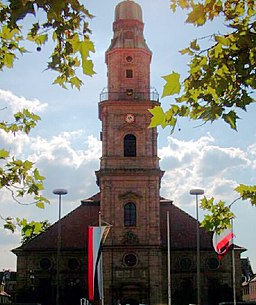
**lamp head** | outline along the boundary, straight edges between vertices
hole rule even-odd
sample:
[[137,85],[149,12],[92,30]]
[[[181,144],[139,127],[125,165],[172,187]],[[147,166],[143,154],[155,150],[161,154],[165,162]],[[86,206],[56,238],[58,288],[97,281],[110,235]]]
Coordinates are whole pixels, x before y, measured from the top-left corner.
[[191,189],[190,191],[190,195],[203,195],[204,194],[204,190],[202,189]]
[[69,192],[65,189],[58,188],[60,189],[55,189],[53,190],[53,194],[58,195],[65,195]]

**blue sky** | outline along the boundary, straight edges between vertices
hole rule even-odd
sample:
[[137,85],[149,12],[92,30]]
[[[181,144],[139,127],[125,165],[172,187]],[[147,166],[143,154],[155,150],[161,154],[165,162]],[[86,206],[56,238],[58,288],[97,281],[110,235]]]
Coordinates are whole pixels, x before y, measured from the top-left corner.
[[[101,144],[99,137],[101,126],[98,117],[99,94],[107,83],[107,74],[104,54],[110,43],[112,36],[112,25],[114,17],[114,8],[120,2],[102,0],[92,1],[88,0],[86,6],[95,17],[89,24],[93,32],[92,39],[95,43],[96,53],[92,56],[95,66],[96,76],[83,78],[85,85],[80,91],[73,89],[66,90],[51,84],[55,76],[54,72],[44,71],[49,55],[49,49],[45,46],[40,53],[28,44],[30,52],[19,59],[11,70],[5,69],[0,75],[0,109],[7,106],[7,110],[1,111],[1,118],[8,119],[11,114],[23,107],[28,107],[41,116],[42,120],[29,136],[19,135],[13,138],[0,132],[0,143],[20,157],[35,161],[43,175],[47,177],[44,194],[52,201],[43,211],[31,205],[21,206],[14,202],[6,191],[1,190],[0,205],[0,215],[5,216],[17,216],[40,221],[46,219],[54,223],[58,216],[57,198],[52,193],[53,189],[61,187],[68,189],[69,193],[63,199],[63,215],[80,205],[80,200],[89,197],[98,191],[94,171],[99,170],[99,160],[101,153]],[[196,187],[203,188],[207,197],[226,200],[229,204],[238,197],[232,190],[240,183],[255,184],[256,160],[256,139],[255,106],[250,106],[247,113],[241,113],[241,119],[238,123],[238,132],[233,131],[225,124],[221,122],[200,126],[199,122],[179,121],[179,129],[172,136],[169,129],[159,129],[158,150],[161,161],[160,165],[165,172],[162,182],[161,195],[175,201],[173,202],[194,217],[195,215],[195,198],[188,193],[190,189]],[[169,8],[169,0],[137,0],[143,10],[143,17],[145,25],[144,34],[148,45],[153,53],[151,68],[151,85],[161,93],[165,81],[160,77],[176,71],[186,75],[188,58],[180,55],[179,50],[185,48],[193,38],[205,36],[214,31],[224,31],[221,19],[203,28],[197,29],[190,25],[186,25],[184,11],[173,14]],[[256,208],[251,207],[249,203],[237,201],[232,208],[237,216],[234,222],[234,229],[237,244],[247,249],[242,256],[249,257],[256,271],[256,245],[254,237]],[[9,250],[20,245],[19,232],[13,234],[0,228],[0,269],[16,269],[16,257]],[[161,102],[165,109],[173,102],[172,98],[164,98]],[[204,216],[200,210],[200,220]]]

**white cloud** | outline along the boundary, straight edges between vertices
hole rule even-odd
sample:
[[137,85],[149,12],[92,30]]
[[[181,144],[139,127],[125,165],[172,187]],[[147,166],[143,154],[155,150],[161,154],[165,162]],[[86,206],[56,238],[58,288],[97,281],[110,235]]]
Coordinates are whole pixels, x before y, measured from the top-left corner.
[[[20,134],[15,137],[6,137],[6,134],[0,132],[0,140],[6,148],[11,146],[12,153],[15,157],[29,160],[35,162],[35,166],[39,168],[41,174],[46,177],[44,195],[53,202],[55,198],[52,194],[52,189],[62,187],[69,189],[69,194],[65,200],[66,212],[70,211],[71,209],[80,204],[80,200],[93,195],[98,189],[94,172],[99,168],[99,161],[101,154],[101,143],[94,135],[88,135],[82,130],[69,131],[71,132],[66,131],[47,139],[40,136],[28,136]],[[50,205],[43,211],[32,206],[23,207],[12,201],[11,194],[7,191],[1,190],[1,214],[5,217],[10,215],[10,210],[13,216],[18,216],[27,217],[31,219],[50,219],[52,222],[55,214],[51,215],[51,212],[54,206]],[[21,200],[24,204],[32,201],[28,197]]]
[[35,161],[45,160],[53,161],[59,164],[70,167],[77,168],[82,165],[80,164],[91,162],[89,161],[99,160],[101,153],[101,142],[99,141],[92,135],[87,136],[82,130],[76,130],[78,131],[64,132],[49,139],[44,139],[41,137],[31,138],[31,149],[33,152],[29,157]]
[[228,201],[236,195],[233,192],[234,188],[240,183],[241,175],[247,176],[254,175],[251,171],[252,166],[255,157],[253,157],[255,149],[253,144],[249,151],[234,147],[221,147],[217,145],[215,139],[209,134],[196,140],[186,141],[181,141],[172,137],[168,137],[168,145],[159,149],[159,155],[161,158],[161,168],[166,171],[162,181],[162,191],[164,196],[173,200],[176,204],[181,205],[188,204],[189,199],[193,204],[193,200],[187,196],[189,190],[195,187],[200,187],[204,189],[207,197],[214,197],[217,199],[223,199]]
[[17,112],[22,110],[23,108],[27,108],[32,112],[40,113],[44,111],[48,105],[47,103],[43,103],[41,102],[37,99],[29,100],[23,97],[19,97],[12,93],[12,92],[0,89],[0,100],[2,108],[7,107],[7,110],[13,114]]
[[[48,105],[47,103],[43,103],[36,99],[30,100],[23,97],[19,97],[11,92],[0,89],[0,99],[1,117],[1,121],[5,121],[11,123],[14,121],[13,114],[27,107],[31,112],[35,112],[37,114],[41,113],[45,111]],[[0,130],[1,147],[10,150],[13,154],[17,154],[21,156],[27,153],[31,140],[29,136],[21,132],[17,132],[15,135],[11,133],[7,133],[2,130]]]
[[28,135],[23,133],[16,133],[16,135],[14,135],[11,133],[6,133],[5,131],[1,130],[0,131],[1,147],[3,147],[8,150],[13,154],[20,155],[24,155],[22,154],[26,153],[26,148],[29,147],[31,141]]
[[250,145],[247,150],[249,155],[251,156],[252,160],[252,166],[255,170],[256,168],[256,145],[255,143],[251,145]]
[[248,158],[245,152],[240,149],[241,148],[229,147],[225,148],[216,146],[206,146],[202,148],[202,156],[200,164],[198,169],[203,176],[211,177],[217,175],[224,175],[229,172],[232,168],[247,167],[252,162]]

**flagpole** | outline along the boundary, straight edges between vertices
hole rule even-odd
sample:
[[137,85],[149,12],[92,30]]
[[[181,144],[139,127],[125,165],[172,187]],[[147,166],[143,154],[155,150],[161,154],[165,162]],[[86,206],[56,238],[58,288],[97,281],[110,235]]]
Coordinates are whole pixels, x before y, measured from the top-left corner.
[[171,272],[170,255],[170,224],[169,211],[167,211],[167,255],[168,273],[168,305],[171,305]]
[[[104,285],[103,285],[104,283],[103,278],[104,280],[103,275],[103,248],[102,250],[100,262],[101,266],[100,268],[101,272],[101,294],[102,298],[101,301],[101,305],[104,305]],[[99,225],[100,229],[102,225],[101,215],[101,211],[99,211]]]

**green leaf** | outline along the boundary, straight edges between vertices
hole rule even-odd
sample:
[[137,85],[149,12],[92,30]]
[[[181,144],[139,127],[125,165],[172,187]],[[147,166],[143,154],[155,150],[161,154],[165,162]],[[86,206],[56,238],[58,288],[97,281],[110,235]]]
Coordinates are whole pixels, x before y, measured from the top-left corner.
[[2,27],[2,31],[0,33],[1,38],[8,40],[11,40],[15,35],[19,34],[19,30],[17,29],[11,29],[7,26],[6,25]]
[[48,39],[48,35],[47,34],[44,34],[36,36],[35,43],[39,45],[43,45]]
[[33,198],[37,201],[41,201],[45,203],[48,203],[49,205],[50,201],[49,200],[42,196],[36,196]]
[[217,43],[213,49],[215,57],[218,58],[221,53],[223,52],[222,47],[222,46],[219,42],[218,45]]
[[181,53],[183,55],[187,54],[192,55],[193,55],[193,53],[190,48],[186,47],[188,48],[185,48],[179,51],[179,53]]
[[45,180],[45,177],[40,175],[39,170],[36,168],[34,171],[34,178],[39,181]]
[[221,201],[221,200],[217,203],[214,202],[214,198],[207,199],[205,196],[201,201],[200,203],[200,207],[204,210],[209,212],[209,214],[206,214],[203,221],[201,222],[201,226],[208,230],[209,231],[215,231],[218,233],[231,226],[231,220],[236,216],[230,211],[230,206],[225,206],[225,202]]
[[0,159],[7,159],[5,158],[9,157],[9,152],[3,149],[0,149]]
[[80,42],[80,50],[79,48],[82,57],[88,57],[90,51],[91,52],[95,52],[95,50],[93,42],[88,39],[84,39],[86,40]]
[[215,40],[225,46],[230,46],[230,39],[224,36],[219,36],[215,35]]
[[167,124],[165,122],[165,114],[161,106],[155,106],[154,108],[150,109],[147,110],[153,115],[151,119],[151,124],[150,122],[149,128],[158,127],[156,126],[161,125],[163,128],[166,127]]
[[93,62],[90,60],[85,60],[83,57],[82,60],[82,64],[83,72],[86,76],[87,75],[91,76],[96,73],[94,71],[93,68]]
[[43,45],[48,39],[48,34],[35,35],[29,34],[28,33],[27,39],[34,42],[38,45]]
[[237,115],[234,111],[231,111],[227,114],[223,114],[223,117],[224,121],[228,123],[232,129],[237,130],[236,126],[236,122],[239,117]]
[[239,186],[234,189],[239,193],[243,200],[248,200],[250,201],[252,205],[256,205],[256,185],[248,186],[249,185],[240,184]]
[[31,162],[27,160],[23,163],[24,170],[25,169],[27,171],[31,169],[33,165],[33,162]]
[[82,82],[78,77],[74,77],[70,79],[70,82],[73,88],[74,85],[79,91],[82,84]]
[[180,80],[180,74],[175,72],[172,72],[174,73],[162,77],[166,82],[163,89],[162,98],[166,96],[177,94],[181,93],[180,92],[181,87]]
[[191,49],[192,49],[196,51],[200,50],[200,48],[198,44],[197,43],[197,39],[193,40],[190,44]]
[[36,205],[38,208],[42,209],[46,208],[45,207],[44,203],[40,201],[41,202],[37,202]]
[[36,235],[40,233],[42,230],[42,226],[44,225],[40,222],[33,222],[34,230],[34,234],[36,234]]
[[192,23],[197,26],[199,26],[203,25],[206,21],[206,14],[204,8],[205,7],[201,4],[195,4],[197,5],[193,5],[193,10],[188,15],[188,17],[186,21],[188,23]]
[[185,9],[189,8],[190,2],[189,0],[179,0],[179,4],[182,9]]
[[59,84],[62,88],[67,89],[66,85],[65,87],[66,79],[62,74],[61,76],[59,76],[54,80],[53,84]]
[[6,53],[4,57],[4,61],[3,59],[4,64],[7,68],[11,68],[13,67],[13,63],[15,58],[15,55],[11,53]]

